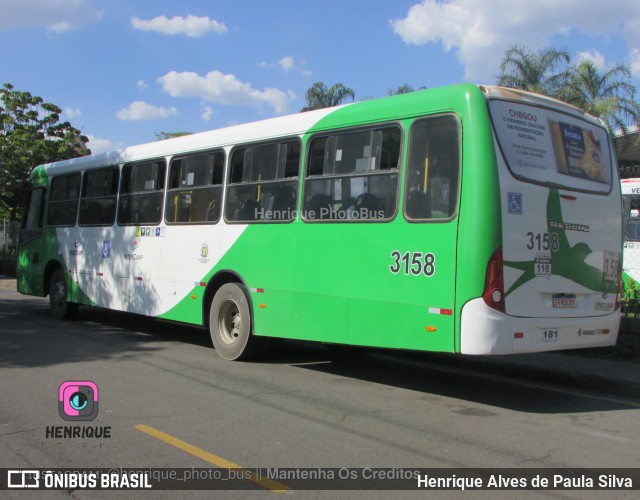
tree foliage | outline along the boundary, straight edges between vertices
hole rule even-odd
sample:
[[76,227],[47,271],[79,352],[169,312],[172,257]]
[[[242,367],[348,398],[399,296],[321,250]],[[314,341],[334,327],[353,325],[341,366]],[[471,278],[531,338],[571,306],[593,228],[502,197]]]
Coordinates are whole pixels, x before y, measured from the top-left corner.
[[630,68],[622,64],[615,64],[605,71],[599,71],[592,60],[584,60],[571,68],[568,80],[564,87],[557,97],[563,99],[593,115],[601,118],[607,125],[611,132],[626,135],[640,124],[640,106],[636,98],[636,88],[631,82],[631,73]]
[[[400,95],[415,92],[416,90],[413,86],[407,83],[403,84],[395,89],[388,89],[387,95],[389,96]],[[427,88],[426,86],[421,86],[418,90],[423,90]]]
[[34,96],[28,92],[16,91],[11,84],[5,83],[0,91],[0,209],[12,220],[20,219],[19,209],[28,183],[29,175],[33,167],[44,163],[87,155],[91,151],[85,146],[89,139],[83,135],[68,122],[60,122],[61,109],[56,105],[44,102],[41,97]]
[[534,53],[520,46],[515,46],[506,51],[500,70],[502,71],[498,78],[498,85],[531,91],[554,97],[574,105],[602,119],[607,125],[611,134],[626,134],[640,126],[640,105],[637,100],[637,89],[631,82],[631,72],[628,66],[618,63],[601,72],[592,60],[586,59],[572,65],[570,55],[566,50],[550,48]]
[[[555,95],[562,87],[567,78],[566,65],[570,63],[570,55],[566,49],[560,49],[548,48],[535,53],[522,46],[515,45],[506,52],[500,67],[501,73],[498,78],[498,85],[525,90],[547,95]],[[565,66],[563,70],[559,71],[560,66]]]
[[337,83],[328,88],[326,84],[320,82],[316,82],[308,89],[305,96],[308,105],[301,109],[302,112],[325,108],[339,105],[350,97],[352,101],[355,99],[355,93],[351,88],[347,87],[341,83]]

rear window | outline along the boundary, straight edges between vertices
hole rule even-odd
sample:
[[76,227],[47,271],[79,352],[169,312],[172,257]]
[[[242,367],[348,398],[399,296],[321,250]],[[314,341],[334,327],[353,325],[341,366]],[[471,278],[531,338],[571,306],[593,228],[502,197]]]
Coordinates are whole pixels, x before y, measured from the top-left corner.
[[607,131],[605,129],[570,115],[544,108],[513,101],[490,100],[489,108],[499,144],[508,166],[515,176],[523,180],[570,189],[603,193],[607,193],[611,190],[612,168]]

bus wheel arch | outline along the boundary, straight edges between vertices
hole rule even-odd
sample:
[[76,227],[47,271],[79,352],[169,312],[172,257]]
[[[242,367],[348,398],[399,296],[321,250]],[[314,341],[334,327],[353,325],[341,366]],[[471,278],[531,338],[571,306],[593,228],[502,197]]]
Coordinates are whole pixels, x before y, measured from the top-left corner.
[[61,264],[57,260],[52,260],[47,263],[43,276],[43,280],[42,285],[44,293],[43,295],[46,296],[50,293],[51,282],[53,275],[57,270],[62,268]]

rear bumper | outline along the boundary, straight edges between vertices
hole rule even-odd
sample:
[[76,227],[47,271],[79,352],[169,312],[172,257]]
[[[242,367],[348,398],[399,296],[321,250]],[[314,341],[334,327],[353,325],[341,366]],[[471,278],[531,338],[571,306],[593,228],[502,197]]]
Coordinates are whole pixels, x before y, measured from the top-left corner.
[[495,355],[537,352],[594,347],[602,347],[614,345],[617,340],[620,322],[619,311],[603,316],[580,318],[527,318],[510,316],[488,307],[482,298],[477,298],[464,305],[461,317],[460,350],[461,354],[484,355]]

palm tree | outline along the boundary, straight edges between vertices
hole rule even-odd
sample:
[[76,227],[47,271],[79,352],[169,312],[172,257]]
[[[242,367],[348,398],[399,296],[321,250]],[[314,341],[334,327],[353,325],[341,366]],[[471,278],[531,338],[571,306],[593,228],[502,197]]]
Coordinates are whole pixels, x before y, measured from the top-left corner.
[[560,97],[591,114],[600,117],[608,126],[610,133],[627,135],[631,129],[637,129],[640,124],[640,105],[636,99],[636,87],[630,82],[631,74],[630,68],[622,64],[616,64],[604,72],[600,72],[593,61],[586,59],[570,69],[570,76]]
[[[415,88],[411,85],[407,83],[406,83],[396,88],[398,89],[388,89],[387,95],[391,96],[398,95],[415,92]],[[428,88],[426,86],[422,86],[417,90],[423,90]]]
[[337,83],[328,88],[323,82],[316,82],[308,89],[305,95],[307,106],[300,111],[307,111],[335,106],[340,104],[350,96],[353,102],[355,98],[355,92],[341,83]]
[[498,85],[526,90],[552,96],[555,96],[567,77],[566,70],[556,73],[556,69],[563,64],[570,64],[570,55],[566,49],[557,50],[551,47],[540,51],[536,54],[522,46],[515,45],[507,51],[500,67],[501,73],[498,78]]

